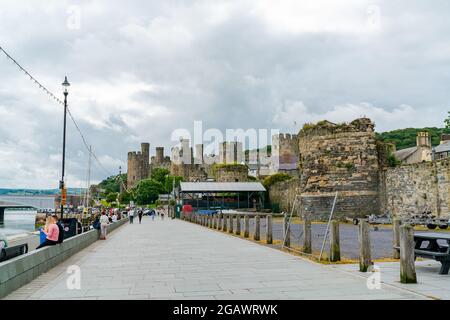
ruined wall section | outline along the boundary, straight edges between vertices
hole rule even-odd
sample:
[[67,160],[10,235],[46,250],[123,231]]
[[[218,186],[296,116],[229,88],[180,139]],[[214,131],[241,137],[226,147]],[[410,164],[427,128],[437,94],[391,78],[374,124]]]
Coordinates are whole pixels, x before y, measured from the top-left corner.
[[241,165],[235,164],[237,165],[215,165],[213,170],[215,174],[215,178],[217,182],[248,182],[248,167],[245,165]]
[[339,192],[335,211],[335,215],[351,217],[379,213],[380,207],[379,189],[380,185],[380,167],[377,143],[373,124],[370,119],[362,118],[347,124],[341,124],[337,125],[326,121],[306,127],[299,132],[300,169],[301,175],[301,201],[302,211],[317,218],[323,218],[329,215],[336,191]]
[[449,216],[450,202],[450,160],[441,160],[433,162],[428,162],[401,166],[393,168],[388,168],[385,170],[386,188],[385,192],[386,204],[386,211],[398,216],[407,216],[421,213],[425,211],[431,211],[433,215],[447,217]]
[[300,179],[297,177],[287,181],[283,181],[272,185],[269,189],[269,198],[271,203],[279,205],[281,211],[290,213],[292,208],[294,204],[295,197],[301,193],[300,183]]

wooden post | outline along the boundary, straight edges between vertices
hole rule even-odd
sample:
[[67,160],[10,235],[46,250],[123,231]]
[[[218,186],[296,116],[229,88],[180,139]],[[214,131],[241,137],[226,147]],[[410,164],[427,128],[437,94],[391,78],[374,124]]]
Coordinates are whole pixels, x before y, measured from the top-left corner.
[[261,216],[257,215],[255,217],[255,228],[254,239],[255,241],[259,241],[260,239],[260,217]]
[[223,227],[222,231],[227,232],[228,226],[228,215],[224,215],[223,223]]
[[407,225],[400,226],[400,279],[401,283],[417,283],[417,279],[415,269],[415,264],[414,241],[414,230],[411,226]]
[[331,223],[330,236],[330,261],[333,262],[339,261],[341,260],[340,253],[340,249],[339,228],[339,222],[335,220],[334,219]]
[[235,232],[233,231],[234,225],[233,227],[234,221],[234,216],[230,214],[229,217],[229,231],[228,229],[229,233],[233,234],[231,233]]
[[236,217],[236,229],[235,234],[240,236],[241,234],[241,215],[238,214]]
[[247,213],[244,217],[244,238],[249,238],[249,217]]
[[272,215],[268,214],[266,217],[266,243],[268,244],[272,244],[273,242],[273,234]]
[[312,249],[311,222],[309,218],[307,217],[304,218],[303,231],[304,238],[303,247],[303,252],[306,253],[310,254],[312,253]]
[[216,214],[214,215],[213,216],[213,229],[217,229],[217,214]]
[[224,214],[220,213],[218,219],[218,230],[222,230],[223,220],[223,215]]
[[397,218],[394,218],[393,221],[393,248],[394,246],[393,253],[393,258],[396,259],[400,259],[400,253],[398,248],[400,247],[400,230],[401,220]]
[[369,226],[367,222],[363,220],[361,220],[359,226],[359,233],[360,251],[359,264],[361,273],[362,272],[367,272],[368,268],[372,265],[371,254],[370,235],[369,230]]
[[283,239],[285,238],[284,246],[286,247],[290,247],[291,234],[290,230],[289,219],[287,214],[286,212],[284,217],[283,232]]

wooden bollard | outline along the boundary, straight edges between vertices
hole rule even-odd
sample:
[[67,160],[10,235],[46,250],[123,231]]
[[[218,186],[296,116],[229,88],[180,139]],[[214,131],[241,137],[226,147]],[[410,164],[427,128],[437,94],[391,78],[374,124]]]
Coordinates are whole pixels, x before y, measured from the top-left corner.
[[217,215],[213,215],[213,227],[212,225],[213,229],[217,229]]
[[340,249],[339,228],[339,222],[335,220],[334,219],[331,223],[330,236],[330,261],[332,262],[336,262],[341,260],[340,253]]
[[285,214],[284,219],[283,228],[283,232],[284,246],[286,247],[290,247],[291,237],[290,227],[287,214]]
[[415,263],[414,240],[414,228],[408,225],[404,225],[400,227],[400,279],[401,283],[417,283],[417,279],[415,269]]
[[360,272],[367,272],[368,268],[372,265],[371,254],[370,235],[369,230],[369,226],[367,222],[363,220],[360,221],[359,229],[359,233],[360,253],[359,262]]
[[218,230],[222,230],[223,220],[223,214],[221,214],[223,213],[219,214],[218,219]]
[[400,253],[398,248],[400,247],[400,230],[401,220],[397,218],[394,218],[393,221],[393,258],[396,259],[400,259]]
[[244,238],[249,238],[249,217],[250,216],[246,215],[244,217]]
[[268,214],[266,217],[266,243],[268,244],[272,244],[273,242],[273,228],[272,215]]
[[254,240],[256,241],[260,241],[260,217],[261,216],[257,215],[255,217],[255,227]]
[[228,215],[224,215],[223,223],[223,227],[222,231],[227,232],[228,226]]
[[303,231],[304,238],[303,245],[303,252],[306,253],[311,254],[312,252],[312,241],[311,224],[311,220],[310,222],[309,218],[306,217],[304,218]]
[[241,232],[241,215],[237,215],[236,218],[236,227],[235,234],[240,236]]
[[233,232],[234,225],[233,227],[234,221],[234,217],[233,215],[229,215],[229,228],[228,232],[232,234],[234,231]]

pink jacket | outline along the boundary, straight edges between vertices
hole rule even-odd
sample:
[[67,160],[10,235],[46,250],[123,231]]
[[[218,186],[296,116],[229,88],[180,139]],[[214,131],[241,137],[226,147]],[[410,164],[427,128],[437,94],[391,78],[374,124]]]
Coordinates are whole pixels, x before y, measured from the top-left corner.
[[54,241],[58,241],[59,233],[59,229],[57,225],[55,224],[50,224],[48,233],[46,233],[48,241],[49,240]]

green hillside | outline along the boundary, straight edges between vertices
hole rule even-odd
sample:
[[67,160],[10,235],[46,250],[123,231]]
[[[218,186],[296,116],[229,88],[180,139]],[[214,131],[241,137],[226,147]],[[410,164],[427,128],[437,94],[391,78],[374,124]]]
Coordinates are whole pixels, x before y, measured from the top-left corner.
[[416,146],[416,138],[418,133],[424,131],[428,132],[432,138],[432,146],[439,145],[442,132],[443,133],[450,133],[449,129],[430,127],[425,128],[412,128],[400,129],[381,133],[377,133],[378,138],[385,142],[395,143],[397,150]]

